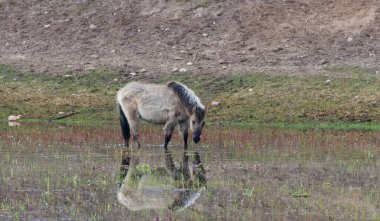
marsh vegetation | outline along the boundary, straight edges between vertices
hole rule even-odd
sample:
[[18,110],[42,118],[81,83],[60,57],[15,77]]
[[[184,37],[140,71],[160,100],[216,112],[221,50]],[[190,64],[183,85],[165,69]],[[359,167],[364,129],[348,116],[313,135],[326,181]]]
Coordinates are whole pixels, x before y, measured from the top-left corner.
[[[118,202],[117,197],[120,169],[123,152],[123,143],[118,126],[114,124],[76,125],[22,122],[19,127],[10,127],[3,121],[0,132],[0,220],[118,220],[122,219],[167,220],[251,220],[255,218],[278,220],[302,220],[306,219],[319,220],[362,220],[366,219],[379,220],[380,193],[379,186],[380,170],[379,157],[380,135],[377,131],[309,129],[299,130],[264,128],[247,128],[223,126],[209,126],[205,128],[202,144],[197,146],[189,146],[189,157],[198,152],[205,170],[206,188],[195,202],[183,211],[173,211],[165,209],[156,210],[150,209],[131,211]],[[165,167],[165,153],[158,143],[162,135],[161,128],[143,125],[141,129],[141,140],[144,145],[139,151],[141,169]],[[176,134],[170,147],[174,164],[178,169],[183,157],[182,138]]]

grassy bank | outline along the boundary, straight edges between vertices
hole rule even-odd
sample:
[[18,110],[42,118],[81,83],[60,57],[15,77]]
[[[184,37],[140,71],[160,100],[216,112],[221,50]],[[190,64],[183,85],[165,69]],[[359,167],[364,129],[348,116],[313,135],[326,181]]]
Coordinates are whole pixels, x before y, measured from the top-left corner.
[[[363,127],[358,125],[369,124],[370,128],[378,128],[376,124],[380,123],[380,77],[375,71],[349,67],[333,67],[328,70],[331,74],[322,76],[292,76],[288,75],[278,76],[256,73],[241,75],[219,76],[198,76],[176,73],[159,77],[151,77],[123,75],[119,73],[99,70],[93,70],[77,75],[68,76],[56,75],[43,75],[36,73],[22,73],[8,66],[0,66],[0,118],[5,120],[9,114],[21,114],[30,119],[47,119],[56,118],[66,114],[73,113],[67,120],[99,120],[112,121],[116,120],[115,97],[117,90],[129,81],[137,80],[160,83],[165,83],[171,80],[177,80],[186,84],[200,96],[204,104],[209,106],[208,117],[209,121],[218,122],[232,122],[236,124],[246,124],[289,125],[347,125],[344,127]],[[221,102],[219,106],[213,108],[209,105],[212,100]]]

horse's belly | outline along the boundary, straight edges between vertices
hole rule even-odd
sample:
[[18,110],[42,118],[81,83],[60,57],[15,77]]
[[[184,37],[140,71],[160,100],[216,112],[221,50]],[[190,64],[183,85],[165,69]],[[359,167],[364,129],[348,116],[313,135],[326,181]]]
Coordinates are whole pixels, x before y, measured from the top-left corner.
[[165,124],[168,118],[168,116],[169,110],[166,109],[162,110],[158,109],[159,110],[140,110],[139,112],[140,116],[142,119],[152,123],[159,124]]

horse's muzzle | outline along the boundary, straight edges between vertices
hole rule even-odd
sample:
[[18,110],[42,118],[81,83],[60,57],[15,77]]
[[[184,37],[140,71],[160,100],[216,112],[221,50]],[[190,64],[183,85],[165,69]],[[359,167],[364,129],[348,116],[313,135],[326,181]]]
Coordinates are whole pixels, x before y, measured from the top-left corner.
[[194,143],[198,143],[200,141],[200,137],[193,137],[193,141]]

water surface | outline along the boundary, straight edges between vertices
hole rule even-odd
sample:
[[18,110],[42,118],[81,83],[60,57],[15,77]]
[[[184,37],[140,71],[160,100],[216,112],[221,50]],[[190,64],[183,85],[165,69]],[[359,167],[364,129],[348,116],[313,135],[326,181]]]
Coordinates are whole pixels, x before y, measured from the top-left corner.
[[[175,135],[167,153],[159,146],[163,141],[160,127],[143,125],[140,133],[142,149],[126,151],[122,146],[121,135],[117,124],[101,125],[62,125],[43,123],[25,123],[11,127],[3,121],[0,126],[0,220],[306,220],[380,220],[380,136],[380,132],[358,131],[259,129],[246,129],[235,127],[207,126],[200,145],[191,145],[188,152],[184,152],[180,138]],[[119,196],[124,185],[128,200],[123,202]]]

